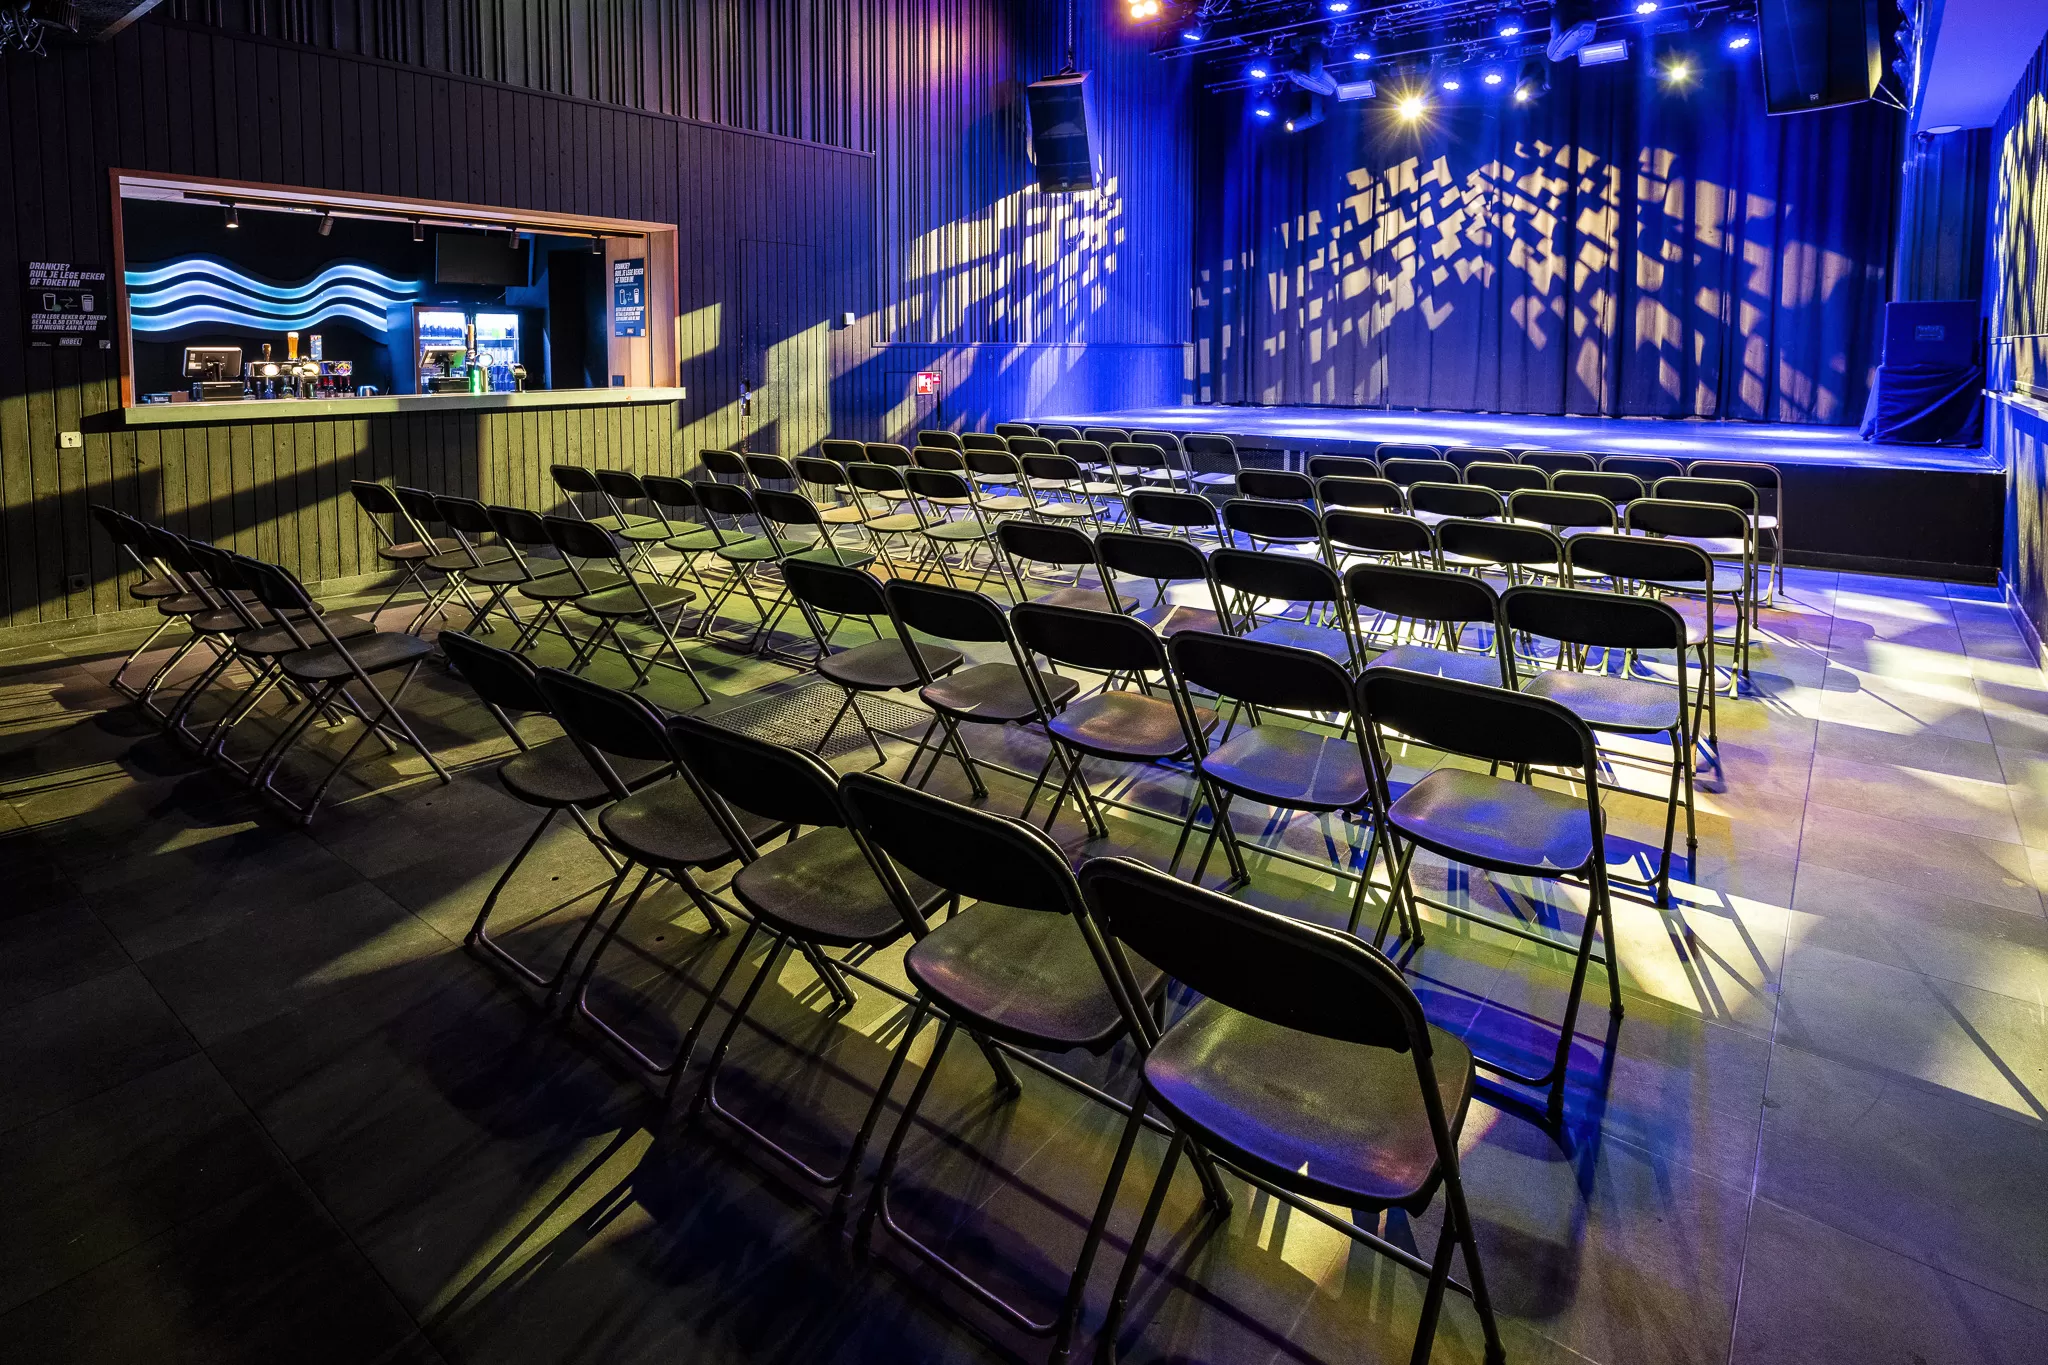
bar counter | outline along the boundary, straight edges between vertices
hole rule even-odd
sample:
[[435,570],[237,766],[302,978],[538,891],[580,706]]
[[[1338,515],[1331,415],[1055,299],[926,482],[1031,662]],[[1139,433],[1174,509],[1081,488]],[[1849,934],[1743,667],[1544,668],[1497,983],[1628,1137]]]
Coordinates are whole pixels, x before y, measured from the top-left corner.
[[648,405],[670,403],[686,398],[685,388],[615,387],[514,393],[395,395],[323,399],[251,399],[135,405],[122,410],[122,425],[129,428],[227,423],[283,422],[393,415],[436,415],[461,412],[483,413],[549,408]]

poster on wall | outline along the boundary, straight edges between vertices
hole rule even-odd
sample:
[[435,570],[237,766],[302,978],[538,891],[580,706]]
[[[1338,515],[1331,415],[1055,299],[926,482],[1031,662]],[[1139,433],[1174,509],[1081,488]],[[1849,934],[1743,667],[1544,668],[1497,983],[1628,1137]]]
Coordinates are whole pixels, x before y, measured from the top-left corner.
[[68,263],[31,260],[23,263],[25,313],[28,345],[32,348],[84,348],[90,343],[100,350],[110,350],[108,274],[103,268]]
[[614,337],[640,337],[645,335],[645,258],[616,259],[612,264],[613,306]]

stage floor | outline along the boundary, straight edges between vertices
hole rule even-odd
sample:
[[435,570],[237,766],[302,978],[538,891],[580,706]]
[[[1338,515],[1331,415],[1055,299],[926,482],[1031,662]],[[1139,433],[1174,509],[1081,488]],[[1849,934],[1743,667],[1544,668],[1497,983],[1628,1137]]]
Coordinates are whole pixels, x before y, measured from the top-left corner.
[[1998,460],[1981,448],[1945,448],[1874,444],[1863,441],[1853,428],[1629,418],[1564,417],[1315,407],[1210,406],[1044,414],[1037,421],[1225,433],[1243,446],[1329,453],[1365,453],[1380,442],[1407,441],[1436,445],[1515,446],[1565,450],[1666,455],[1681,459],[1720,458],[1834,467],[1979,473],[2000,473]]

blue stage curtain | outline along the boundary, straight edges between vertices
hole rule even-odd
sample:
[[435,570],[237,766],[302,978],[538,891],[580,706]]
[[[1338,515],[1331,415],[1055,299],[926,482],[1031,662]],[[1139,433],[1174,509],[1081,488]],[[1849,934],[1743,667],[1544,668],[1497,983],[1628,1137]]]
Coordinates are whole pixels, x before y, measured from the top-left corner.
[[1879,353],[1897,208],[1902,116],[1876,105],[1766,118],[1755,63],[1711,61],[1682,89],[1658,80],[1654,54],[1640,52],[1628,62],[1586,69],[1559,63],[1551,91],[1526,107],[1481,89],[1470,71],[1466,95],[1405,124],[1393,109],[1394,81],[1372,102],[1330,105],[1326,123],[1298,135],[1252,118],[1236,97],[1211,100],[1198,133],[1195,320],[1198,396],[1209,401],[1411,407],[1552,414],[1635,415],[1853,424],[1860,418]]
[[1894,265],[1894,301],[1974,300],[1982,298],[1988,204],[1992,159],[1992,129],[1977,128],[1916,137],[1904,162],[1898,248]]

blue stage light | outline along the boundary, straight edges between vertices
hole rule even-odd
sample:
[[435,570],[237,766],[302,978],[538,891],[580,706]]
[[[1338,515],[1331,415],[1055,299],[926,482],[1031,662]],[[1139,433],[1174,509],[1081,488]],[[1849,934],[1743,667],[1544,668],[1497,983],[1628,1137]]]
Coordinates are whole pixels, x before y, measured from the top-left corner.
[[1374,55],[1371,50],[1364,48],[1358,48],[1351,53],[1353,61],[1371,61]]
[[1196,24],[1190,24],[1183,29],[1182,34],[1183,40],[1191,43],[1200,42],[1204,36],[1202,28]]
[[1257,80],[1263,80],[1268,78],[1270,74],[1270,68],[1265,61],[1255,61],[1247,68],[1247,74],[1250,79]]
[[1253,106],[1252,112],[1255,117],[1264,120],[1270,120],[1274,115],[1274,109],[1270,102],[1263,101]]
[[1509,13],[1501,16],[1497,22],[1496,31],[1498,36],[1508,38],[1519,36],[1523,32],[1524,24],[1522,18],[1519,14]]
[[1328,0],[1325,7],[1328,12],[1338,14],[1346,13],[1352,8],[1350,0]]
[[1724,36],[1724,47],[1731,52],[1741,52],[1751,47],[1754,41],[1754,33],[1746,27],[1731,27]]

